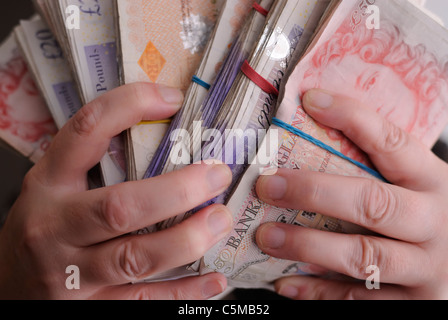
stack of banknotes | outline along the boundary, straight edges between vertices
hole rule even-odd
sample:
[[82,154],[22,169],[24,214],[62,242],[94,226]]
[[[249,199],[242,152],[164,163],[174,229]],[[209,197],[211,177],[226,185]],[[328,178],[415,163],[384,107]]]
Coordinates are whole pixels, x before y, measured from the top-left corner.
[[[0,137],[33,161],[38,161],[51,143],[52,137],[84,105],[118,86],[135,82],[150,82],[180,88],[186,96],[181,109],[172,119],[141,123],[112,139],[109,150],[99,164],[102,186],[155,177],[204,160],[219,160],[229,165],[233,173],[233,183],[225,193],[190,211],[135,232],[140,233],[154,232],[170,227],[182,221],[202,207],[215,203],[226,204],[234,214],[234,227],[231,233],[196,262],[146,280],[152,281],[213,272],[222,272],[234,287],[266,287],[276,279],[297,274],[313,274],[305,263],[275,259],[261,252],[253,240],[258,226],[266,222],[276,221],[333,232],[365,232],[356,226],[311,212],[278,208],[265,204],[257,198],[254,187],[260,174],[269,174],[279,168],[305,169],[342,175],[381,179],[372,169],[368,158],[341,133],[317,123],[301,107],[301,98],[308,89],[321,88],[347,95],[375,108],[382,115],[416,137],[430,149],[448,124],[448,31],[409,0],[83,0],[33,0],[38,15],[20,23],[0,48],[0,75],[2,115],[0,119]],[[329,148],[318,146],[316,140]]]

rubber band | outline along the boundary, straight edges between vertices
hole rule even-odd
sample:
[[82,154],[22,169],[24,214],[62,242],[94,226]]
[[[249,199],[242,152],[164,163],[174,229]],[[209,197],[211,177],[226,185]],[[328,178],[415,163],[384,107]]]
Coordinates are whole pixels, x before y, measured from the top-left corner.
[[192,79],[192,81],[203,87],[207,90],[209,90],[211,87],[211,85],[206,82],[202,80],[198,77],[195,74]]
[[273,118],[272,121],[273,124],[288,131],[301,138],[308,141],[321,148],[343,159],[348,161],[373,176],[383,181],[384,182],[388,182],[380,173],[357,161],[350,158],[319,140],[315,139],[315,138],[292,126],[276,118]]
[[172,120],[170,119],[165,119],[167,120],[162,120],[146,121],[142,121],[139,123],[137,124],[140,125],[157,124],[170,124]]
[[256,2],[253,3],[253,8],[258,12],[264,16],[265,16],[266,18],[269,13],[269,11],[265,9],[259,4]]
[[242,64],[241,71],[252,81],[264,91],[265,92],[276,96],[280,95],[278,89],[273,86],[270,82],[265,79],[254,70],[249,64],[247,60]]

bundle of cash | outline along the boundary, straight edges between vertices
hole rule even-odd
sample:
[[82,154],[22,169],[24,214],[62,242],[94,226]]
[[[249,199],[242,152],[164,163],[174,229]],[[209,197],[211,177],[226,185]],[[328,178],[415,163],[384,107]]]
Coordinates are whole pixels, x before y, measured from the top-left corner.
[[[76,85],[77,91],[82,105],[90,102],[107,92],[119,86],[117,51],[116,21],[114,12],[114,2],[110,0],[87,1],[71,0],[34,0],[34,4],[52,31],[62,51],[66,64],[70,69],[73,81]],[[126,168],[123,141],[123,137],[119,136],[113,139],[108,152],[100,162],[100,166],[104,185],[108,186],[123,182],[126,178]]]
[[[168,143],[166,132],[172,129],[187,128],[208,91],[201,84],[212,84],[218,71],[239,31],[242,22],[250,11],[253,1],[245,0],[213,1],[193,1],[168,2],[162,1],[145,1],[138,3],[131,1],[117,1],[117,14],[119,18],[121,49],[122,83],[129,83],[140,81],[148,81],[181,88],[187,95],[180,113],[171,121],[160,121],[140,124],[134,127],[128,132],[127,145],[128,172],[129,180],[143,179],[149,166],[163,138],[163,147]],[[161,147],[157,157],[168,152]],[[193,77],[199,81],[193,81]]]
[[[360,162],[369,165],[367,157],[340,133],[332,129],[321,126],[308,116],[301,106],[301,98],[306,91],[313,88],[325,88],[357,99],[376,108],[379,113],[420,140],[429,147],[433,145],[445,126],[448,118],[448,73],[446,55],[448,51],[447,31],[405,0],[375,0],[374,4],[381,14],[380,28],[370,28],[367,4],[373,2],[362,0],[332,1],[327,13],[316,30],[312,41],[282,86],[282,95],[276,116],[280,121],[313,137]],[[234,286],[256,287],[282,277],[297,274],[310,274],[312,269],[308,265],[295,261],[284,261],[266,256],[254,243],[254,234],[259,225],[266,222],[283,222],[300,226],[335,232],[354,233],[364,232],[358,227],[339,220],[304,211],[282,209],[265,204],[257,198],[254,185],[261,172],[269,167],[313,170],[341,175],[376,178],[360,168],[284,128],[274,125],[269,129],[278,131],[278,142],[267,167],[254,162],[246,171],[227,204],[234,214],[235,228],[227,237],[208,252],[202,261],[201,272],[218,271],[224,273]]]
[[[173,119],[139,124],[113,140],[109,150],[100,163],[103,186],[161,175],[202,160],[219,160],[228,164],[233,172],[233,182],[226,192],[190,212],[135,232],[146,233],[168,228],[182,221],[201,208],[214,203],[225,204],[234,213],[234,227],[231,233],[196,262],[153,277],[147,281],[170,279],[211,272],[222,272],[234,287],[265,287],[278,278],[298,274],[312,274],[311,268],[303,262],[276,260],[262,253],[253,241],[259,224],[275,221],[334,232],[357,233],[366,231],[357,226],[316,213],[278,208],[265,204],[257,198],[254,187],[259,175],[278,168],[304,169],[343,175],[379,179],[368,170],[371,165],[369,158],[339,132],[321,125],[309,117],[301,106],[301,97],[309,89],[320,88],[338,92],[365,103],[431,148],[448,122],[448,59],[443,54],[448,52],[448,31],[414,4],[422,0],[191,0],[173,1],[151,0],[32,0],[40,16],[19,23],[12,34],[0,47],[0,137],[33,161],[40,159],[56,133],[82,106],[119,85],[143,81],[180,88],[186,96],[181,109]],[[336,154],[313,143],[315,139],[337,151]],[[353,159],[364,166],[358,166],[346,159]],[[296,135],[297,129],[305,135]]]
[[[302,1],[278,1],[260,3],[271,11],[267,17],[262,17],[257,11],[248,22],[223,67],[216,83],[211,89],[199,113],[188,132],[178,131],[183,137],[170,136],[170,140],[176,142],[169,155],[165,159],[167,163],[164,171],[155,173],[164,173],[201,160],[217,159],[228,164],[232,168],[234,180],[226,193],[208,202],[204,206],[214,203],[225,203],[251,158],[255,156],[256,148],[263,140],[275,111],[277,96],[265,92],[252,81],[240,70],[245,61],[253,66],[254,70],[276,86],[277,90],[300,43],[306,43],[312,33],[304,32],[307,25],[309,31],[316,25],[329,3],[327,0],[321,0],[314,3]],[[158,229],[168,228],[187,218],[195,210],[160,223]],[[254,137],[255,143],[248,143],[238,152],[233,151],[237,140],[243,140],[247,137]],[[221,82],[231,85],[227,90],[222,86]],[[207,109],[210,101],[212,111]],[[175,159],[181,151],[180,159]],[[226,131],[231,136],[226,136]],[[160,161],[156,158],[154,162]]]
[[[173,121],[162,142],[159,146],[144,177],[148,178],[179,169],[185,164],[169,161],[177,156],[178,149],[172,149],[179,137],[173,135],[175,130],[179,133],[186,129],[191,135],[195,122],[203,121],[202,127],[210,127],[207,123],[213,121],[214,115],[219,109],[223,100],[229,91],[243,61],[249,54],[261,34],[266,18],[252,10],[253,1],[231,0],[225,2],[203,59],[195,76],[203,82],[201,83],[193,82],[187,94],[184,105]],[[271,7],[273,0],[263,0],[259,5],[265,9]],[[191,151],[187,151],[188,162],[193,155]],[[185,150],[191,150],[191,144],[183,146]],[[229,53],[228,46],[232,47]],[[244,19],[248,22],[243,24]]]

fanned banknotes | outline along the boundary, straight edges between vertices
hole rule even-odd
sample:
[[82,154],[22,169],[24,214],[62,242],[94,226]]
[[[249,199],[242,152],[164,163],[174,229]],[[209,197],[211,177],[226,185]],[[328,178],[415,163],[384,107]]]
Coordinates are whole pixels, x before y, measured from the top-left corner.
[[[116,11],[119,18],[120,48],[120,53],[122,72],[122,83],[131,83],[139,81],[157,83],[182,89],[185,93],[190,86],[192,77],[197,70],[215,23],[218,11],[223,1],[199,0],[169,1],[159,0],[145,0],[139,1],[123,0],[116,2]],[[169,120],[161,123],[140,124],[134,127],[128,132],[127,143],[128,174],[129,180],[142,179],[156,150],[168,128]]]
[[[442,56],[448,52],[447,31],[405,0],[377,0],[373,3],[381,10],[381,27],[377,29],[366,28],[367,14],[364,0],[333,1],[333,8],[321,23],[310,46],[293,71],[285,85],[276,117],[281,121],[312,136],[346,155],[368,165],[367,157],[339,132],[316,123],[302,109],[300,100],[306,90],[313,88],[323,88],[348,95],[376,108],[379,113],[416,137],[429,147],[433,144],[445,126],[448,118],[448,71],[447,56]],[[312,268],[304,263],[292,261],[284,261],[266,256],[254,243],[254,233],[261,223],[276,221],[335,232],[355,233],[364,232],[358,227],[339,220],[306,211],[281,209],[265,204],[257,198],[254,187],[257,178],[265,168],[257,164],[252,164],[247,171],[227,204],[234,215],[235,229],[222,241],[207,253],[202,263],[202,272],[217,271],[224,273],[230,280],[231,285],[250,287],[261,286],[281,277],[299,274],[313,274]],[[280,127],[272,126],[270,130],[279,130],[278,146],[271,158],[270,166],[300,170],[311,170],[341,175],[375,178],[351,163]]]
[[[46,19],[58,42],[70,67],[79,95],[82,105],[90,102],[120,85],[118,72],[116,24],[113,0],[82,1],[76,0],[33,0],[42,16]],[[109,149],[100,163],[103,181],[104,185],[108,186],[124,182],[126,178],[126,167],[122,136],[113,138]],[[72,13],[71,8],[76,8],[73,12],[79,12],[79,26],[68,27],[68,13]]]
[[[202,160],[216,159],[226,163],[231,167],[233,174],[233,181],[229,189],[223,194],[188,213],[174,217],[158,225],[158,229],[165,229],[185,219],[200,208],[215,203],[225,203],[240,179],[250,160],[254,155],[271,123],[271,119],[275,112],[277,98],[273,94],[265,92],[240,70],[245,61],[259,74],[264,77],[278,90],[283,77],[300,48],[299,44],[307,43],[313,32],[305,32],[306,27],[311,28],[316,25],[329,3],[329,0],[321,0],[313,2],[277,0],[273,2],[261,1],[265,9],[271,9],[268,17],[262,17],[259,12],[254,12],[252,19],[247,23],[216,80],[216,84],[212,87],[196,120],[188,134],[181,137],[170,136],[176,143],[167,160],[175,168]],[[243,149],[236,151],[236,145],[246,138],[251,141],[242,141]],[[176,158],[179,153],[184,162]],[[230,84],[227,88],[219,83]],[[206,110],[209,105],[214,111]],[[187,153],[186,159],[182,153]],[[181,141],[186,138],[187,142]]]
[[39,88],[59,129],[63,127],[69,119],[75,115],[82,106],[76,84],[73,79],[67,62],[60,47],[53,34],[42,19],[38,18],[30,21],[21,21],[19,26],[16,27],[15,34],[21,49],[30,69]]
[[[214,120],[213,113],[217,112],[221,104],[218,97],[224,98],[229,90],[236,75],[243,56],[247,56],[258,36],[261,28],[264,23],[265,18],[252,12],[253,0],[227,0],[223,5],[220,16],[207,47],[203,58],[195,76],[203,83],[192,82],[186,96],[184,104],[174,119],[157,150],[144,177],[147,178],[180,169],[183,165],[170,161],[179,150],[173,148],[177,139],[175,132],[183,129],[189,132],[193,131],[194,122],[203,120],[210,121]],[[260,5],[265,8],[269,8],[274,0],[263,0]],[[188,151],[190,158],[193,152]],[[202,126],[207,127],[206,122]],[[188,145],[186,149],[192,147]],[[250,21],[244,24],[246,20]]]

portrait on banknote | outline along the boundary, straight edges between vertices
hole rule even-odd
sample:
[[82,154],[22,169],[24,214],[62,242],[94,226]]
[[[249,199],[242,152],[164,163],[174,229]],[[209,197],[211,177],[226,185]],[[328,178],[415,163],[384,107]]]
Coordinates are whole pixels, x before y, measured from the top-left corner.
[[[0,130],[7,130],[14,135],[26,141],[33,142],[37,142],[44,134],[56,134],[53,120],[50,114],[39,112],[42,104],[42,99],[33,80],[28,72],[27,66],[16,49],[13,58],[5,64],[0,65]],[[23,105],[20,101],[26,98],[27,105]]]
[[[442,116],[446,117],[446,110],[445,106],[448,102],[448,80],[446,76],[447,61],[440,60],[422,44],[411,45],[404,41],[403,31],[390,21],[382,21],[381,28],[373,32],[362,25],[353,28],[346,24],[341,25],[340,29],[326,42],[317,48],[314,54],[309,60],[309,68],[303,68],[299,75],[300,81],[299,93],[302,94],[312,88],[323,88],[346,95],[370,105],[386,118],[428,145],[435,143],[430,132],[435,122]],[[328,129],[326,131],[330,138],[342,142],[342,152],[360,161],[360,156],[353,151],[352,144],[336,131]],[[403,113],[399,106],[407,108],[408,112]]]

